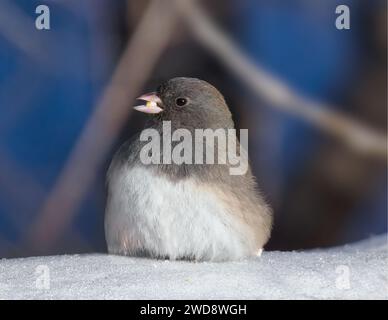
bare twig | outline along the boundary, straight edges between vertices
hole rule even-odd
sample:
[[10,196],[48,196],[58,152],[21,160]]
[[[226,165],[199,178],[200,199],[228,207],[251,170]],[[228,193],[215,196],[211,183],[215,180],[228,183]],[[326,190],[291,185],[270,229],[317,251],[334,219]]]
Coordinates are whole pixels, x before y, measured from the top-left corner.
[[138,94],[151,72],[159,56],[166,46],[172,33],[177,16],[173,7],[168,2],[161,0],[153,0],[148,7],[143,17],[116,68],[112,78],[94,112],[81,135],[54,187],[44,204],[26,240],[36,249],[44,249],[57,239],[68,225],[78,209],[83,198],[94,179],[107,153],[118,133],[127,120],[131,110],[130,103]]
[[261,98],[266,99],[271,105],[296,116],[308,122],[339,139],[346,145],[360,153],[385,159],[387,158],[387,138],[385,134],[377,132],[358,123],[356,121],[336,112],[330,111],[334,108],[307,99],[301,95],[295,93],[285,84],[268,73],[257,63],[251,62],[227,36],[215,26],[211,20],[203,10],[199,7],[195,1],[187,0],[175,0],[176,5],[194,34],[200,43],[213,53],[249,87]]

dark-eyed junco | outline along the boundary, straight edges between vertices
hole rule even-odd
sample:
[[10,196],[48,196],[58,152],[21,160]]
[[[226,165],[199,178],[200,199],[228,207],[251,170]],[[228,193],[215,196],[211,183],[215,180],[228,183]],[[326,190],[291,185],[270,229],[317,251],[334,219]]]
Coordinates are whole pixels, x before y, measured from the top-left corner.
[[[272,220],[271,211],[258,192],[255,180],[248,165],[246,170],[240,174],[231,173],[232,161],[240,155],[239,148],[239,142],[234,147],[225,143],[228,137],[237,138],[232,117],[223,97],[211,84],[198,79],[181,77],[172,79],[159,86],[157,92],[139,97],[147,104],[135,107],[136,110],[152,114],[143,133],[137,135],[123,144],[114,157],[107,174],[108,194],[105,218],[105,230],[108,252],[115,254],[144,256],[173,259],[186,259],[200,261],[217,261],[236,260],[260,254],[270,235]],[[207,129],[217,132],[214,147],[207,149],[209,140],[203,138],[199,140],[194,136],[202,129],[202,134]],[[178,136],[193,136],[187,138],[185,147],[201,149],[198,157],[197,150],[183,150],[182,145],[177,149],[182,140],[177,138],[175,131],[179,132]],[[151,138],[156,132],[159,136],[152,142],[156,148],[150,151]],[[217,158],[217,154],[227,151],[223,162]],[[214,156],[214,163],[208,163],[207,152]],[[165,133],[167,127],[172,133],[172,137]],[[145,155],[156,161],[144,159]],[[145,130],[148,138],[144,139]],[[182,152],[187,154],[182,159]]]

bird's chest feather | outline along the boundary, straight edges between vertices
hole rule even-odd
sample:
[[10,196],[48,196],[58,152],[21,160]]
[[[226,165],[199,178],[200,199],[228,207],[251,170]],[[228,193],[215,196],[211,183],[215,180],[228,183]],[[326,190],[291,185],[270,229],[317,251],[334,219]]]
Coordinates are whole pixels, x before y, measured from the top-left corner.
[[190,256],[204,258],[214,258],[214,255],[230,254],[234,252],[241,255],[242,246],[242,236],[236,219],[228,211],[224,204],[211,189],[201,186],[192,178],[173,181],[164,176],[158,175],[153,171],[139,166],[137,167],[124,167],[113,170],[109,180],[109,193],[105,223],[106,235],[109,249],[113,252],[127,254],[142,250],[155,255],[177,258]]

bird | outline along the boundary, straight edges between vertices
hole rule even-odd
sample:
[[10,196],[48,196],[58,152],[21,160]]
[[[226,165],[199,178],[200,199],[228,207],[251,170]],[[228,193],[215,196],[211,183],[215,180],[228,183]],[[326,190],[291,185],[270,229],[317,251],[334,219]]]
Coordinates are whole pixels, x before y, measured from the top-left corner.
[[[107,197],[104,224],[108,254],[171,260],[206,261],[212,262],[235,261],[260,256],[264,246],[270,237],[273,217],[272,211],[259,190],[249,164],[245,174],[234,175],[230,174],[231,163],[186,163],[145,163],[141,159],[142,150],[149,141],[143,141],[139,133],[122,144],[114,155],[107,172]],[[231,130],[235,128],[231,113],[222,94],[212,85],[205,81],[196,78],[178,77],[166,81],[157,87],[156,91],[137,98],[147,103],[134,108],[149,115],[143,130],[152,130],[163,136],[164,123],[169,122],[172,130],[182,129],[195,135],[196,130]],[[160,148],[158,156],[171,151]],[[207,140],[203,140],[203,149],[206,149]],[[219,139],[215,146],[223,146]],[[175,146],[180,142],[174,141]]]

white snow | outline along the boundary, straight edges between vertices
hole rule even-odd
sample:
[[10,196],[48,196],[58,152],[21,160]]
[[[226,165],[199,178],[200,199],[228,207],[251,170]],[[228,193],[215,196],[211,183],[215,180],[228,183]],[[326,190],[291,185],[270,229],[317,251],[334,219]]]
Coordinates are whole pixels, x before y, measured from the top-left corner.
[[94,254],[53,256],[0,260],[0,299],[388,299],[388,273],[387,236],[385,235],[342,247],[298,252],[263,252],[262,256],[245,261],[221,263],[207,263],[177,262]]

